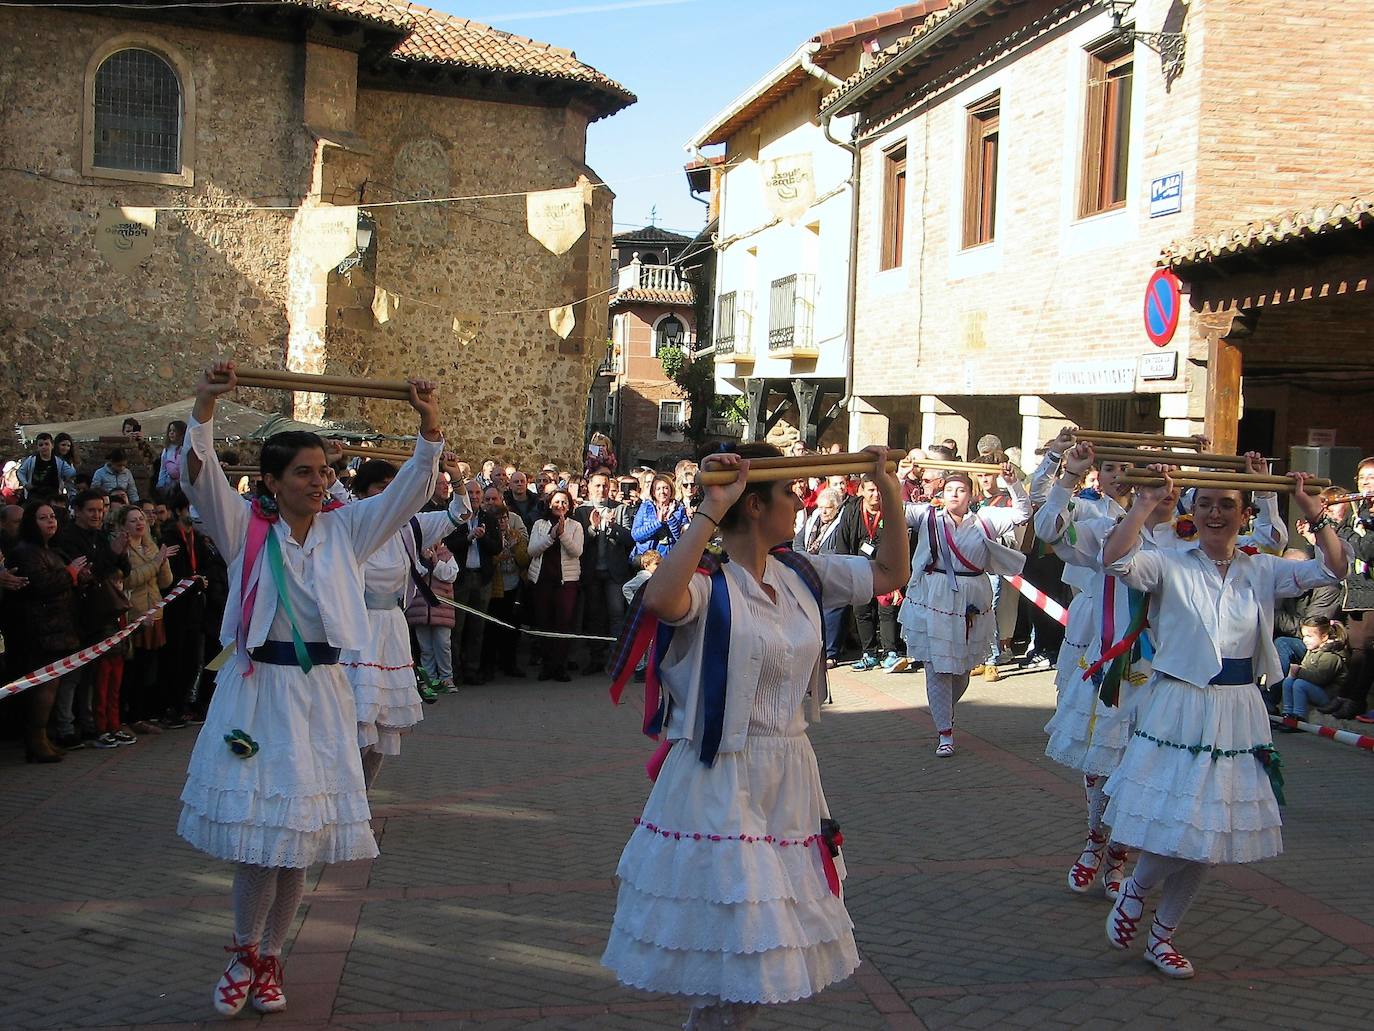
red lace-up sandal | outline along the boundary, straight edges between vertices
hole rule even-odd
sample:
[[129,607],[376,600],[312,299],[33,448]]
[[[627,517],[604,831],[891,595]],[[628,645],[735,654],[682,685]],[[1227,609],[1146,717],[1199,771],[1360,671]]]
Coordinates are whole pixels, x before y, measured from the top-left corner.
[[248,1000],[249,992],[254,980],[258,959],[256,943],[241,944],[236,942],[233,946],[224,947],[232,956],[214,990],[213,1004],[216,1011],[223,1016],[235,1016],[243,1009]]
[[1139,922],[1143,917],[1144,899],[1133,879],[1127,878],[1123,883],[1116,901],[1109,913],[1106,923],[1106,933],[1109,943],[1118,950],[1125,950],[1130,948],[1137,934]]
[[282,1011],[287,1007],[282,984],[282,966],[278,956],[260,956],[254,968],[254,976],[251,987],[250,998],[252,1008],[261,1013],[274,1013]]
[[1146,960],[1167,977],[1175,979],[1187,979],[1194,977],[1195,969],[1189,960],[1174,950],[1172,935],[1176,928],[1163,925],[1156,916],[1152,923],[1144,955]]
[[1126,848],[1113,844],[1109,844],[1107,849],[1105,866],[1103,872],[1103,886],[1105,895],[1108,899],[1115,900],[1118,896],[1125,877],[1124,870],[1130,853]]
[[1088,837],[1082,852],[1069,871],[1067,881],[1069,889],[1076,893],[1083,893],[1089,890],[1096,878],[1103,861],[1103,856],[1107,843],[1106,835],[1097,831],[1089,831]]

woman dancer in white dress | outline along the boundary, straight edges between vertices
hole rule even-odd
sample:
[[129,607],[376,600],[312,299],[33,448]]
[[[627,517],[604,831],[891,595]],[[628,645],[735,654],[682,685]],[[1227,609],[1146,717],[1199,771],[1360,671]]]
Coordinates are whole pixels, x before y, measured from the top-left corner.
[[944,476],[942,509],[921,502],[906,505],[906,522],[918,535],[911,563],[911,576],[899,616],[908,657],[925,665],[928,704],[939,740],[935,753],[939,758],[954,756],[953,718],[954,706],[967,690],[971,668],[984,664],[997,632],[989,572],[1009,575],[1020,572],[1026,556],[998,542],[1000,536],[1031,519],[1030,501],[1016,470],[1008,463],[1002,466],[1002,479],[1012,499],[1010,508],[987,508],[971,514],[972,482],[966,473],[954,472]]
[[[418,589],[411,572],[420,567],[413,526],[419,530],[419,552],[432,547],[472,514],[466,491],[453,491],[448,509],[421,513],[364,561],[364,584],[369,632],[367,651],[350,653],[344,657],[345,673],[352,687],[357,713],[358,738],[366,785],[372,787],[386,755],[400,755],[400,737],[423,718],[422,701],[417,689],[405,610]],[[352,488],[356,497],[363,500],[380,495],[398,474],[395,464],[374,458],[362,464],[355,475]],[[446,453],[440,462],[445,472],[457,476],[457,456]]]
[[[851,923],[842,899],[843,860],[829,850],[822,822],[829,818],[813,750],[805,734],[804,697],[810,690],[813,719],[825,690],[821,611],[838,605],[861,604],[906,582],[907,550],[902,534],[887,535],[874,557],[798,554],[778,547],[791,539],[800,502],[785,480],[745,486],[740,453],[711,455],[701,466],[742,471],[735,484],[711,487],[681,538],[643,587],[642,606],[674,631],[659,666],[670,699],[664,729],[670,745],[654,787],[618,864],[619,894],[613,926],[602,962],[629,986],[686,997],[691,1007],[686,1029],[741,1028],[759,1005],[801,1000],[848,976],[859,964]],[[697,570],[717,524],[727,556],[711,576]],[[887,510],[900,511],[902,490],[894,477],[884,472],[877,480]],[[779,450],[759,443],[738,449],[747,457],[776,456]],[[877,468],[884,469],[885,449],[873,448]]]
[[1266,768],[1274,761],[1268,717],[1255,679],[1262,674],[1274,681],[1284,676],[1272,640],[1274,602],[1341,579],[1348,558],[1319,497],[1296,492],[1294,502],[1313,527],[1321,557],[1303,563],[1263,554],[1250,555],[1236,546],[1246,507],[1240,491],[1198,488],[1191,509],[1198,536],[1183,549],[1141,550],[1138,542],[1149,513],[1174,490],[1165,466],[1150,467],[1166,475],[1164,487],[1137,489],[1137,503],[1103,544],[1104,568],[1133,589],[1152,592],[1151,618],[1158,635],[1151,679],[1137,700],[1134,730],[1120,763],[1104,787],[1110,800],[1104,817],[1118,842],[1141,850],[1139,862],[1124,883],[1106,922],[1107,938],[1115,949],[1131,947],[1144,915],[1146,895],[1162,885],[1162,897],[1148,933],[1144,958],[1170,978],[1193,977],[1194,967],[1174,946],[1173,935],[1211,864],[1251,862],[1278,855],[1282,850],[1280,814]]
[[275,434],[262,447],[262,494],[250,505],[231,488],[215,456],[213,426],[216,399],[236,387],[233,363],[215,363],[198,383],[184,453],[183,487],[228,563],[229,595],[220,640],[237,648],[217,677],[217,688],[190,760],[177,832],[199,850],[234,863],[232,957],[214,992],[214,1007],[231,1016],[249,1002],[261,1013],[285,1009],[280,951],[303,894],[307,866],[377,856],[359,752],[353,694],[339,662],[339,650],[369,647],[361,564],[398,532],[430,496],[442,443],[432,382],[411,380],[411,404],[421,416],[415,452],[382,495],[323,513],[329,471],[322,441],[312,433]]

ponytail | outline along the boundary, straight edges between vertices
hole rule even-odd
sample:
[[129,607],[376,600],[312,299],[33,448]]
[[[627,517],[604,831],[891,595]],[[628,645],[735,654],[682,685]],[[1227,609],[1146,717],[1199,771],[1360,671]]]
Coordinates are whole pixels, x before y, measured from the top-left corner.
[[1337,621],[1333,621],[1324,616],[1311,616],[1302,621],[1302,626],[1316,629],[1330,640],[1345,645],[1347,641],[1347,632],[1343,624]]

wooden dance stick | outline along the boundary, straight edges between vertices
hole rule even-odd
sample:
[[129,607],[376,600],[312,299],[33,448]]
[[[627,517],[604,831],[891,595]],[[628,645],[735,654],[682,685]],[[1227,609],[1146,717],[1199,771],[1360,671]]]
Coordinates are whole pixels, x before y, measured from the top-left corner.
[[1094,445],[1094,452],[1097,458],[1109,461],[1128,461],[1138,465],[1161,464],[1192,467],[1211,466],[1242,471],[1247,469],[1246,459],[1242,456],[1228,456],[1223,454],[1158,451],[1109,445]]
[[1132,433],[1121,431],[1100,431],[1085,429],[1075,429],[1074,434],[1078,439],[1124,446],[1141,445],[1167,446],[1197,449],[1199,445],[1195,438],[1149,433]]
[[[1264,484],[1288,484],[1294,481],[1286,476],[1262,474],[1254,474],[1226,471],[1205,471],[1183,470],[1169,473],[1176,480],[1186,479],[1190,480],[1205,479],[1220,481],[1227,481],[1261,490],[1257,485]],[[1125,473],[1126,477],[1148,476],[1157,478],[1158,474],[1147,468],[1133,468]],[[1322,478],[1310,477],[1307,481],[1309,485],[1324,487],[1331,486],[1330,481]]]
[[236,369],[237,382],[241,386],[383,399],[409,401],[411,396],[409,384],[403,381],[387,380],[370,380],[359,378],[313,375],[283,371],[250,369]]
[[[1171,474],[1172,483],[1182,488],[1207,488],[1231,490],[1294,493],[1297,481],[1289,479],[1283,481],[1259,480],[1251,477],[1228,479],[1219,479],[1202,474]],[[1123,477],[1123,481],[1133,486],[1159,487],[1164,485],[1164,480],[1158,474],[1130,472]],[[1305,487],[1305,493],[1315,495],[1321,493],[1324,487],[1309,480]]]
[[950,471],[956,471],[974,474],[999,474],[1003,471],[1000,465],[950,461],[951,460],[921,459],[913,463],[914,467]]
[[399,462],[403,463],[411,458],[412,454],[408,452],[343,445],[341,449],[343,454],[347,457],[359,457],[365,460],[376,459],[393,462]]
[[[795,480],[814,476],[847,475],[867,471],[864,467],[851,463],[834,464],[822,461],[815,461],[806,466],[756,468],[751,460],[751,465],[747,472],[747,483],[760,483]],[[714,486],[730,484],[737,481],[736,470],[712,470],[700,469],[697,475],[697,483],[703,486]],[[896,462],[888,461],[887,472],[896,473]],[[872,468],[872,455],[868,468]]]
[[811,469],[820,464],[831,466],[850,466],[871,467],[876,460],[871,452],[857,452],[826,454],[808,454],[793,456],[770,457],[750,459],[750,470],[773,469]]

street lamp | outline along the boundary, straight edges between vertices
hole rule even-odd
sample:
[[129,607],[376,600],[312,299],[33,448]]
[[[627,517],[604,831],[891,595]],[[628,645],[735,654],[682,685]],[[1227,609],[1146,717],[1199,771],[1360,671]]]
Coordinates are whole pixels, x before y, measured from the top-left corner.
[[1160,55],[1162,68],[1167,78],[1171,81],[1181,73],[1186,49],[1186,38],[1183,32],[1143,32],[1124,25],[1124,18],[1134,10],[1136,0],[1103,0],[1109,10],[1115,35],[1123,42],[1129,45],[1139,42]]
[[345,259],[336,267],[339,273],[346,273],[362,264],[368,251],[371,247],[376,234],[377,224],[374,218],[368,213],[360,209],[358,213],[356,236],[356,252]]

